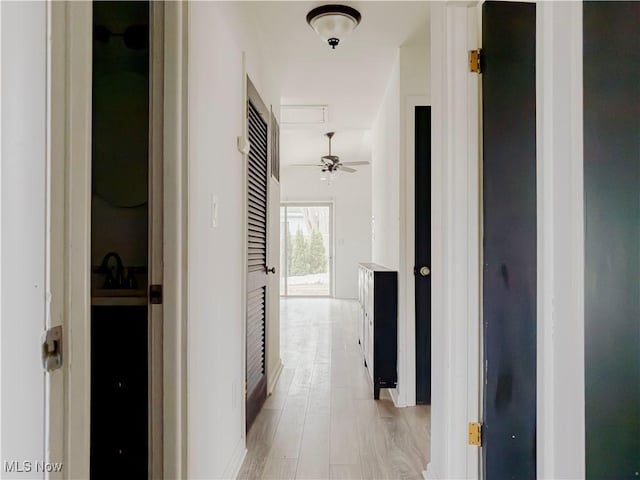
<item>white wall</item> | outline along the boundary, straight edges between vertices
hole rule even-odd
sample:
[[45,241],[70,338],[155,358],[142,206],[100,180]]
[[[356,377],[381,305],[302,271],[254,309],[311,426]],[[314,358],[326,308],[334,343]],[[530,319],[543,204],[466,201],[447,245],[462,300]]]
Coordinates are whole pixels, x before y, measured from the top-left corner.
[[400,117],[401,113],[400,90],[400,59],[399,54],[390,75],[386,91],[374,123],[372,133],[372,261],[393,269],[399,269],[399,176],[400,154]]
[[406,171],[406,165],[414,160],[407,158],[407,143],[413,140],[407,138],[407,108],[412,99],[422,97],[423,102],[429,95],[429,48],[427,44],[404,45],[398,49],[398,57],[389,76],[388,84],[373,126],[372,169],[372,213],[374,222],[372,243],[374,261],[394,269],[400,269],[400,258],[401,244],[406,233],[402,227],[403,214],[406,207],[404,195],[407,184],[406,176],[400,174]]
[[[242,4],[210,2],[194,2],[189,5],[188,31],[189,69],[188,102],[189,144],[188,311],[188,478],[227,478],[235,476],[245,451],[244,427],[244,285],[244,244],[246,232],[244,213],[244,158],[237,148],[236,139],[243,134],[245,107],[245,89],[243,57],[245,51],[247,71],[266,104],[276,103],[278,97],[267,83],[259,61],[260,55]],[[217,227],[211,227],[211,198],[218,198],[218,214]]]
[[281,201],[334,201],[334,249],[335,281],[334,290],[336,298],[357,298],[358,292],[357,266],[359,262],[371,261],[371,166],[357,166],[357,174],[341,173],[337,174],[330,185],[320,179],[320,171],[315,169],[283,167],[281,173]]

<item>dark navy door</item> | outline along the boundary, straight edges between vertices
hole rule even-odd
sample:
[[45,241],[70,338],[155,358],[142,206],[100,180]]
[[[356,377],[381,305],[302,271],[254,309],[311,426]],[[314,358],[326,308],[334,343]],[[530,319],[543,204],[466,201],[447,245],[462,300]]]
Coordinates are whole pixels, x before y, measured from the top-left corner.
[[640,2],[585,2],[583,8],[584,142],[585,254],[585,392],[586,476],[589,480],[606,479],[611,480],[640,478],[640,47]]
[[482,55],[483,129],[483,333],[485,366],[483,436],[483,467],[485,480],[536,479],[536,117],[535,52],[536,16],[535,3],[487,2],[483,6],[483,50]]
[[416,349],[416,402],[420,404],[431,404],[431,277],[430,273],[431,261],[431,106],[416,106],[415,111],[415,267],[414,271],[415,277]]

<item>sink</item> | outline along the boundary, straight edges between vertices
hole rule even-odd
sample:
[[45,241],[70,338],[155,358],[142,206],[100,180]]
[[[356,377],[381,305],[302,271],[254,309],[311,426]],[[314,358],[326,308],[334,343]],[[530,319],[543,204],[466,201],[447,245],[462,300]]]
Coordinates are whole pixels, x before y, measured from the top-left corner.
[[91,297],[91,304],[95,306],[143,306],[148,304],[146,289],[93,289]]
[[93,289],[92,292],[92,297],[146,297],[146,289]]

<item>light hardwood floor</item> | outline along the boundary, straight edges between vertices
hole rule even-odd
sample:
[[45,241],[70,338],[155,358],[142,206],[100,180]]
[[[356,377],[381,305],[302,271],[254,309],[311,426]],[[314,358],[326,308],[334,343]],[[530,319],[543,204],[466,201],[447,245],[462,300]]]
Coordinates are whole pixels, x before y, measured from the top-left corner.
[[305,298],[283,298],[281,304],[281,351],[284,368],[274,392],[267,400],[250,431],[247,440],[248,452],[238,479],[422,479],[422,472],[427,464],[430,446],[430,407],[424,406],[397,409],[384,389],[380,400],[375,402],[359,348],[357,333],[358,304],[354,301]]

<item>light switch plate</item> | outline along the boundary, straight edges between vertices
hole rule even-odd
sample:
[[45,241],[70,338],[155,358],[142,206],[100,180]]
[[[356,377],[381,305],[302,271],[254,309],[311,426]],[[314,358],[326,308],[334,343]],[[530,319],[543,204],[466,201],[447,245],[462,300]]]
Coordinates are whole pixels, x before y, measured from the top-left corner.
[[237,139],[237,147],[239,152],[245,155],[249,154],[250,148],[250,144],[248,140],[243,136],[238,136]]
[[218,206],[219,204],[217,196],[212,194],[210,198],[210,228],[217,228],[218,224]]

